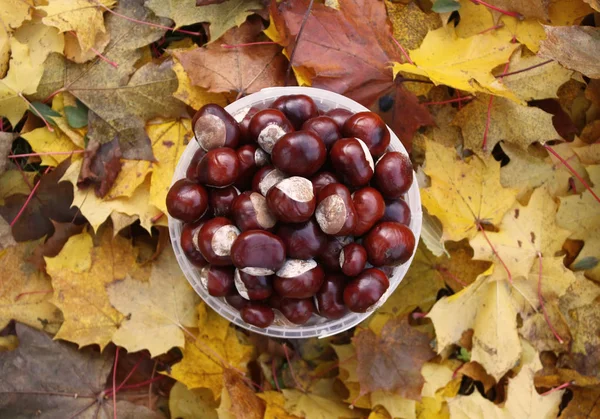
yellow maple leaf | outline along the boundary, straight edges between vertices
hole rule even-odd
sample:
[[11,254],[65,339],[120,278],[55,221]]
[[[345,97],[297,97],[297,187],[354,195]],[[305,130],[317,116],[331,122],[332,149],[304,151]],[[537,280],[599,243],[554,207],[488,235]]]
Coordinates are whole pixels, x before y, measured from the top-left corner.
[[273,391],[267,391],[256,395],[264,401],[265,401],[266,407],[264,414],[264,419],[299,419],[299,417],[294,415],[289,414],[285,409],[285,398],[283,394],[279,392]]
[[212,93],[201,87],[197,86],[191,84],[191,80],[178,60],[174,58],[173,70],[177,76],[178,82],[178,88],[172,95],[196,110],[209,103],[214,103],[224,107],[227,103],[225,94],[219,93]]
[[147,175],[153,171],[153,163],[145,160],[130,160],[122,159],[121,161],[122,165],[114,183],[103,199],[105,201],[113,200],[120,197],[131,198],[137,189],[145,182]]
[[307,418],[316,419],[345,418],[354,418],[363,417],[360,412],[350,409],[346,404],[325,398],[315,394],[302,392],[297,390],[283,389],[283,393],[286,400],[285,405],[285,409],[294,415]]
[[410,50],[418,48],[429,31],[434,30],[442,26],[441,20],[438,13],[425,13],[414,3],[403,4],[386,0],[385,3],[389,18],[392,24],[394,38],[405,48]]
[[[498,265],[502,264],[511,273],[512,277],[527,276],[533,264],[534,259],[540,254],[544,257],[552,257],[561,249],[564,242],[571,233],[557,225],[555,218],[558,205],[544,188],[538,188],[533,193],[527,207],[517,204],[507,212],[499,226],[499,232],[479,233],[471,239],[470,243],[474,250],[474,259],[492,261]],[[488,241],[494,246],[495,253]]]
[[172,418],[191,419],[199,418],[206,419],[217,419],[218,417],[216,409],[217,405],[210,390],[206,389],[201,389],[189,390],[183,383],[176,382],[169,394],[169,410]]
[[61,130],[56,129],[52,132],[45,127],[41,127],[21,135],[30,145],[33,151],[37,153],[42,153],[55,152],[58,150],[64,154],[44,155],[40,156],[42,165],[55,167],[68,158],[78,159],[82,157],[78,154],[65,154],[69,152],[83,150],[72,142],[70,138],[64,134]]
[[549,14],[551,23],[556,26],[567,26],[579,24],[584,17],[594,12],[592,8],[582,0],[553,0],[549,6]]
[[473,156],[464,160],[460,159],[453,148],[443,146],[428,140],[426,144],[426,162],[424,170],[427,175],[431,177],[431,186],[421,190],[421,197],[423,204],[431,214],[439,218],[445,228],[441,239],[459,241],[464,238],[471,238],[477,233],[477,221],[495,224],[499,223],[505,213],[512,205],[515,199],[515,191],[501,187],[499,179],[500,171],[500,164],[491,157],[483,158]]
[[41,244],[39,241],[20,243],[0,251],[0,263],[3,267],[2,272],[2,279],[0,283],[0,329],[5,328],[12,319],[39,329],[54,333],[58,330],[62,321],[62,316],[59,309],[50,302],[52,287],[48,276],[31,264],[27,262],[27,258],[31,256],[35,248]]
[[31,15],[34,8],[33,0],[4,0],[1,8],[0,9],[0,20],[5,28],[9,30],[18,28],[25,21],[31,19]]
[[80,347],[92,344],[98,344],[102,350],[108,344],[124,317],[112,307],[109,301],[105,286],[132,273],[136,258],[136,253],[128,240],[118,236],[113,239],[111,229],[105,229],[97,239],[96,247],[91,235],[86,232],[70,237],[56,258],[46,258],[47,272],[51,276],[54,293],[51,301],[62,310],[65,320],[55,338],[68,340],[77,343]]
[[199,300],[198,296],[188,283],[182,273],[171,249],[162,250],[158,259],[152,263],[152,272],[147,283],[128,277],[124,280],[110,284],[106,287],[110,303],[125,316],[118,329],[111,338],[115,344],[125,348],[130,352],[135,352],[146,349],[150,352],[151,358],[165,353],[173,347],[183,347],[185,342],[185,335],[181,328],[194,327],[197,323],[197,316],[195,307]]
[[415,64],[403,64],[395,63],[393,69],[395,76],[401,71],[428,77],[437,85],[441,84],[465,91],[472,92],[483,92],[505,97],[520,102],[512,92],[504,87],[502,83],[492,75],[491,71],[498,65],[508,62],[511,55],[518,46],[503,37],[490,33],[476,35],[465,39],[459,38],[451,27],[445,27],[429,32],[423,41],[419,49],[410,51],[410,58]]

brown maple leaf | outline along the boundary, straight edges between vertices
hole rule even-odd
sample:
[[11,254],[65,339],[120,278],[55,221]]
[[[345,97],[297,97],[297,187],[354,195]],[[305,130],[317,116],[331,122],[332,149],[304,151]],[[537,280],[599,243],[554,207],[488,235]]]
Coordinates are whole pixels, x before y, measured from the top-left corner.
[[102,144],[95,138],[90,140],[86,148],[87,153],[85,154],[79,178],[77,183],[79,187],[91,184],[95,185],[95,193],[100,198],[104,197],[113,185],[122,166],[121,159],[122,155],[117,138],[109,142]]
[[357,373],[362,395],[378,390],[383,390],[393,392],[410,399],[420,400],[424,379],[421,373],[422,365],[435,356],[429,344],[430,339],[427,334],[418,331],[409,325],[407,316],[390,319],[383,328],[379,337],[371,330],[362,331],[353,338],[357,356]]
[[229,48],[223,46],[245,44],[256,41],[263,29],[260,19],[251,18],[239,27],[229,31],[221,38],[221,42],[215,42],[206,47],[199,47],[192,50],[179,51],[174,54],[184,68],[193,84],[217,93],[224,92],[236,92],[240,95],[253,93],[267,87],[283,86],[287,62],[286,58],[281,54],[281,47],[277,45],[257,45]]

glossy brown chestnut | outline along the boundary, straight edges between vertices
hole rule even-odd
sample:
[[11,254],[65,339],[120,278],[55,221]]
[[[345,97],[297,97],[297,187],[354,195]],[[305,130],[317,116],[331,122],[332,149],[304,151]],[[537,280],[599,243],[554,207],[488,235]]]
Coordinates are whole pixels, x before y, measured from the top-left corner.
[[352,234],[357,224],[358,220],[350,192],[347,187],[339,183],[326,185],[320,192],[318,198],[318,204],[315,213],[315,217],[322,231],[329,235],[344,236]]
[[284,174],[273,166],[265,166],[258,170],[254,176],[252,180],[252,190],[266,196],[269,190],[275,185],[286,178]]
[[410,208],[406,202],[401,198],[390,200],[385,200],[385,211],[381,221],[389,221],[396,222],[409,226],[411,219],[411,213]]
[[358,218],[357,224],[353,234],[356,236],[361,236],[371,229],[381,218],[384,214],[385,208],[385,203],[381,194],[375,189],[371,187],[365,187],[353,193],[352,197],[354,205]]
[[342,135],[345,137],[353,137],[361,139],[367,146],[372,155],[376,157],[384,154],[390,143],[390,133],[384,121],[376,114],[372,112],[360,112],[351,116],[344,124],[342,128]]
[[318,256],[327,244],[327,236],[322,232],[314,218],[304,223],[292,224],[284,224],[279,227],[276,234],[281,238],[285,245],[286,253],[289,258],[306,260],[314,258]]
[[229,186],[224,188],[212,188],[208,190],[209,196],[209,206],[211,209],[214,216],[222,216],[226,217],[230,216],[232,204],[239,194],[239,191],[233,186]]
[[265,197],[259,193],[251,191],[247,191],[240,194],[235,200],[232,205],[232,216],[235,223],[241,231],[254,230],[268,230],[274,227],[277,221],[275,217],[269,209]]
[[272,103],[271,108],[279,110],[284,113],[295,129],[300,129],[304,122],[314,117],[318,116],[318,109],[314,101],[308,96],[300,94],[301,95],[291,95],[281,96]]
[[275,315],[272,309],[265,304],[255,303],[247,303],[240,311],[241,318],[246,322],[257,327],[264,328],[268,327],[273,323]]
[[410,189],[413,182],[413,168],[409,158],[405,154],[398,152],[388,152],[378,160],[375,169],[375,173],[373,177],[374,185],[382,194],[387,199],[394,199],[399,198]]
[[374,227],[365,237],[363,244],[367,252],[369,263],[376,267],[383,266],[396,266],[406,262],[412,255],[415,245],[415,238],[411,230],[406,226],[402,224],[394,222],[381,222]]
[[227,296],[225,298],[228,304],[237,309],[237,310],[241,310],[245,305],[249,303],[249,301],[241,296],[234,287],[231,293]]
[[273,294],[272,277],[270,276],[253,276],[241,271],[237,269],[234,276],[235,286],[239,294],[244,298],[250,300],[264,300],[268,298]]
[[321,138],[311,131],[296,131],[282,136],[272,149],[271,156],[272,162],[275,167],[286,174],[292,176],[310,176],[317,172],[325,162],[327,158],[327,151]]
[[272,285],[279,296],[289,298],[308,298],[314,296],[320,288],[324,278],[324,271],[315,261],[309,260],[289,259],[277,272]]
[[238,189],[245,190],[250,188],[253,177],[260,167],[265,166],[269,161],[267,153],[256,145],[254,144],[247,144],[237,149],[236,152],[240,165],[238,177],[234,184]]
[[389,286],[389,281],[386,275],[380,269],[371,268],[364,271],[357,277],[346,285],[344,292],[344,303],[351,311],[361,313],[365,312],[381,298]]
[[351,187],[358,187],[366,185],[371,179],[374,173],[374,163],[371,155],[365,144],[360,139],[354,138],[344,138],[335,142],[330,151],[330,160],[336,172],[342,179],[345,184]]
[[252,118],[249,125],[249,129],[250,135],[254,141],[258,143],[263,150],[270,154],[275,144],[284,134],[295,131],[291,123],[281,111],[274,109],[265,109],[256,113]]
[[225,187],[233,184],[238,176],[240,168],[239,159],[234,149],[224,147],[210,150],[201,160],[198,165],[197,170],[198,178],[199,182],[207,186],[216,187]]
[[343,275],[339,274],[327,274],[320,289],[316,294],[317,308],[320,315],[329,319],[339,319],[348,311],[344,304],[343,297],[344,288],[349,279]]
[[336,108],[332,109],[325,113],[325,115],[333,119],[337,125],[340,132],[342,128],[345,123],[354,113],[349,110],[342,108]]
[[303,124],[301,129],[304,131],[309,131],[315,133],[323,142],[328,151],[335,142],[341,138],[340,131],[336,122],[331,118],[327,116],[318,116],[307,121]]
[[187,223],[183,225],[180,238],[180,245],[185,256],[194,266],[203,267],[207,265],[208,263],[199,250],[196,244],[196,240],[200,229],[204,222],[204,218],[194,223]]
[[167,210],[171,216],[185,222],[193,222],[201,218],[207,210],[209,202],[208,194],[206,190],[203,186],[191,181],[187,179],[180,179],[173,184],[169,190],[166,199]]
[[199,182],[199,179],[197,171],[200,160],[206,155],[206,151],[201,148],[199,148],[194,154],[186,171],[186,177],[192,181]]
[[343,248],[340,254],[339,262],[342,273],[350,277],[359,275],[365,268],[367,261],[367,253],[364,247],[357,243],[350,243]]
[[305,324],[316,310],[315,309],[314,303],[312,298],[300,299],[282,298],[278,308],[284,316],[292,323],[300,325]]
[[214,104],[206,104],[193,116],[192,125],[195,137],[201,148],[207,151],[222,147],[229,147],[234,148],[238,145],[240,134],[240,130],[237,122],[225,109],[218,105]]
[[323,266],[326,271],[331,272],[340,272],[339,258],[341,251],[345,245],[352,242],[353,238],[350,236],[343,236],[339,237],[329,237],[326,245],[323,250],[317,258],[318,262]]
[[218,297],[224,297],[231,294],[234,287],[234,268],[230,266],[207,266],[200,272],[200,279],[211,296]]
[[240,234],[231,247],[231,258],[235,266],[240,270],[251,275],[258,276],[272,275],[284,265],[286,259],[285,248],[284,244],[280,238],[273,234],[262,230],[249,230]]
[[287,223],[301,223],[309,220],[315,211],[316,201],[313,190],[312,184],[308,179],[301,177],[295,176],[283,180],[270,189],[266,196],[268,207],[278,220]]
[[324,171],[316,174],[310,179],[313,185],[315,195],[318,196],[322,188],[332,183],[340,183],[339,179],[332,173]]
[[201,228],[198,234],[197,245],[204,258],[212,265],[219,266],[227,266],[232,264],[230,253],[232,245],[240,233],[238,229],[229,219],[222,217],[217,217],[206,221]]
[[254,140],[250,134],[249,127],[251,119],[259,110],[258,108],[252,107],[246,109],[238,114],[234,118],[238,123],[240,131],[239,145],[242,145],[254,143]]

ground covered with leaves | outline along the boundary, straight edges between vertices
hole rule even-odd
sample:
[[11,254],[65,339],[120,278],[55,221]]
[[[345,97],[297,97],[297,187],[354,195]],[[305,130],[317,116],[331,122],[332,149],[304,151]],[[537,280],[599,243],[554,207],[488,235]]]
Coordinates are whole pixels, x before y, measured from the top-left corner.
[[[600,28],[599,0],[328,0],[324,1],[196,0],[3,0],[0,6],[0,300],[0,417],[85,418],[420,418],[600,418]],[[181,273],[168,241],[165,198],[176,164],[192,136],[189,117],[205,103],[225,104],[269,86],[310,85],[344,94],[380,113],[411,153],[418,176],[425,215],[422,238],[412,266],[394,295],[372,316],[357,328],[329,338],[285,341],[270,339],[235,328],[201,302]]]

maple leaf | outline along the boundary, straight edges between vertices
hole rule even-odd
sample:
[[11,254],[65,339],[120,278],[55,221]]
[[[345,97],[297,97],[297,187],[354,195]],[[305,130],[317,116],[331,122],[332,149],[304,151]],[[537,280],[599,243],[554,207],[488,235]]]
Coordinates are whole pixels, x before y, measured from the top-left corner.
[[511,303],[510,288],[501,270],[497,273],[492,273],[492,267],[468,287],[449,297],[444,297],[435,304],[427,316],[431,319],[435,328],[437,344],[437,352],[441,353],[447,346],[460,341],[463,332],[469,329],[474,330],[471,360],[480,363],[488,373],[498,380],[508,371],[513,368],[521,352],[521,345],[518,338],[516,311]]
[[[490,0],[489,3],[503,10],[515,12],[524,17],[537,19],[543,21],[547,21],[549,17],[548,8],[551,0]],[[499,12],[493,12],[497,14]]]
[[558,206],[544,188],[537,188],[533,193],[527,206],[517,204],[507,212],[498,227],[498,232],[479,233],[471,239],[470,243],[474,250],[474,258],[480,260],[487,260],[497,263],[501,263],[514,277],[521,276],[527,276],[533,264],[534,259],[540,255],[547,257],[551,257],[561,250],[563,243],[571,233],[556,224],[555,216]]
[[314,5],[308,17],[301,38],[297,40],[300,24],[304,17],[308,4],[308,0],[296,0],[280,3],[271,9],[271,19],[281,37],[280,42],[286,49],[288,54],[298,46],[293,58],[293,66],[304,69],[309,73],[312,86],[329,90],[345,95],[361,103],[369,105],[382,93],[391,87],[392,77],[388,62],[400,60],[399,51],[392,39],[392,29],[387,17],[384,3],[379,1],[353,0],[344,1],[337,10],[318,3]]
[[435,13],[425,13],[414,3],[403,4],[386,0],[385,3],[388,15],[393,27],[393,36],[405,49],[414,49],[418,48],[428,32],[439,28],[442,24],[439,14]]
[[19,0],[7,0],[3,2],[3,6],[0,10],[0,19],[7,29],[15,29],[21,26],[24,21],[30,20],[34,5],[31,0],[27,0],[23,1]]
[[361,413],[351,409],[345,404],[328,399],[312,393],[307,393],[296,390],[284,389],[282,391],[286,400],[285,405],[285,409],[292,414],[301,417],[315,419],[329,419],[333,417],[338,418],[353,418],[364,417]]
[[571,418],[592,419],[600,416],[600,386],[589,387],[579,386],[571,386],[570,389],[573,393],[573,398],[562,412],[561,415],[567,418]]
[[173,274],[180,271],[173,253],[170,249],[162,252],[158,259],[152,265],[152,272],[147,283],[128,277],[121,281],[107,284],[107,292],[111,305],[122,313],[125,317],[112,337],[112,341],[117,345],[125,348],[130,352],[136,352],[145,349],[149,350],[152,358],[165,353],[173,347],[183,347],[185,342],[184,332],[180,329],[187,327],[194,327],[197,323],[197,315],[194,307],[198,303],[199,297],[189,286],[183,275]]
[[500,171],[500,164],[490,157],[484,158],[473,156],[464,160],[460,159],[453,148],[442,146],[427,139],[426,144],[426,163],[424,171],[431,179],[431,186],[421,190],[421,197],[423,204],[431,214],[439,218],[445,228],[441,240],[452,240],[457,241],[475,236],[478,222],[485,222],[490,224],[497,225],[515,200],[515,191],[501,187],[499,179]]
[[294,415],[289,414],[285,409],[285,404],[286,400],[284,395],[282,393],[274,391],[267,391],[258,394],[258,397],[265,401],[265,405],[264,419],[299,419],[299,417]]
[[597,11],[600,11],[600,1],[598,0],[583,0],[587,3],[593,8]]
[[600,29],[587,26],[577,26],[561,27],[543,26],[548,38],[542,42],[539,54],[542,57],[549,58],[557,61],[567,68],[578,71],[591,78],[600,78],[600,65],[596,57],[600,55]]
[[172,95],[196,110],[209,103],[215,103],[224,107],[228,104],[224,94],[210,93],[200,87],[192,85],[192,83],[183,66],[175,59],[173,66],[173,70],[177,76],[178,82],[178,88]]
[[57,167],[62,162],[71,158],[68,152],[81,150],[82,149],[72,142],[70,138],[57,129],[52,132],[45,127],[41,127],[21,135],[30,145],[33,151],[37,153],[46,153],[56,151],[65,152],[65,154],[57,155],[41,155],[41,165]]
[[461,109],[452,123],[461,128],[464,139],[465,148],[470,149],[477,153],[489,153],[500,140],[517,145],[524,149],[536,141],[542,143],[561,138],[552,124],[552,115],[537,108],[524,106],[504,98],[495,97],[489,112],[490,117],[488,121],[489,96],[480,95]]
[[[221,45],[213,44],[206,47],[198,47],[194,49],[183,51],[176,51],[174,55],[184,68],[193,86],[199,86],[212,93],[236,92],[240,95],[253,93],[267,87],[283,86],[287,64],[287,60],[281,53],[281,48],[277,45],[259,45],[235,48],[225,48]],[[223,35],[222,42],[231,45],[237,45],[253,42],[262,31],[262,23],[258,20],[249,20],[238,28],[233,29]]]
[[395,63],[393,68],[395,77],[400,71],[427,77],[436,84],[442,84],[468,92],[483,92],[506,97],[518,101],[512,92],[505,88],[502,83],[493,76],[491,72],[497,66],[507,62],[518,45],[489,33],[481,34],[465,39],[458,37],[453,29],[446,27],[429,32],[418,49],[410,51],[409,55],[414,64],[407,63],[403,64]]
[[175,27],[177,28],[201,22],[209,23],[210,38],[210,42],[214,42],[229,30],[235,27],[239,27],[254,10],[259,10],[263,8],[263,3],[259,0],[229,0],[225,3],[197,6],[194,1],[186,0],[171,0],[167,1],[159,0],[151,0],[146,3],[146,6],[159,16],[168,17],[175,21]]
[[185,419],[203,418],[210,419],[217,419],[218,417],[216,409],[217,405],[210,390],[206,389],[202,389],[189,390],[183,383],[176,382],[169,394],[169,409],[171,417]]
[[238,372],[227,369],[224,369],[223,376],[224,386],[222,391],[221,400],[221,404],[217,410],[219,418],[226,419],[248,418],[249,419],[263,419],[265,410],[265,406],[263,400],[258,397],[246,384]]
[[[435,355],[429,345],[430,338],[425,334],[414,329],[408,324],[408,317],[389,320],[382,329],[380,337],[370,330],[358,332],[353,339],[356,350],[358,366],[357,372],[362,394],[378,390],[386,390],[411,399],[420,399],[421,391],[424,381],[420,371],[423,364]],[[391,375],[390,371],[395,371]]]

